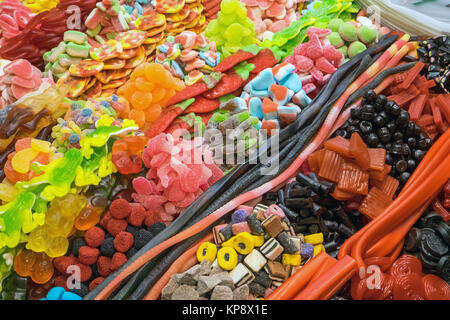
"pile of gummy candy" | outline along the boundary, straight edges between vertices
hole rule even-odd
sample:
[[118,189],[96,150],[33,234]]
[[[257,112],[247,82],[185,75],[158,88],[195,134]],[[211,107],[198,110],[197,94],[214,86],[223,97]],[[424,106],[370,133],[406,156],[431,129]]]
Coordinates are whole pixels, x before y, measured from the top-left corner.
[[[450,36],[409,35],[382,25],[354,0],[51,0],[3,0],[0,6],[0,295],[3,300],[84,300],[101,299],[134,300],[190,300],[315,299],[450,300],[450,130]],[[356,269],[376,265],[382,279],[380,287],[372,291]]]

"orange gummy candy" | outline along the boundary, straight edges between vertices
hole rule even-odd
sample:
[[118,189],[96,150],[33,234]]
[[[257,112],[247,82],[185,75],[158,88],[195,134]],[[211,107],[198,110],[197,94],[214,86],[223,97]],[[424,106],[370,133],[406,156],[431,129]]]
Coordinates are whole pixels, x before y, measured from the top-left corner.
[[140,128],[144,126],[145,122],[145,113],[141,110],[132,109],[130,112],[129,117],[130,119],[135,121],[135,122]]
[[147,122],[152,122],[156,120],[159,116],[161,112],[162,108],[161,105],[157,104],[152,104],[149,108],[144,111],[145,113],[145,118]]
[[154,83],[149,81],[144,77],[137,77],[135,81],[136,88],[141,91],[148,92],[152,91],[155,89],[155,85]]
[[135,91],[132,96],[131,98],[131,102],[134,108],[138,110],[143,110],[147,109],[150,105],[152,101],[152,93],[148,92],[139,91]]
[[153,96],[153,102],[156,103],[161,101],[166,95],[166,90],[163,88],[159,86],[157,88],[156,86],[152,92]]

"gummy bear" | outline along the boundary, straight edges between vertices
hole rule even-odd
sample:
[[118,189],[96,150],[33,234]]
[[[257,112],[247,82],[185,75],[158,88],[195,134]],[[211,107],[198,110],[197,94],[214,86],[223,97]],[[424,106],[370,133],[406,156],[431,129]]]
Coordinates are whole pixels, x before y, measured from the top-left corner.
[[215,42],[218,50],[222,51],[225,57],[237,51],[243,47],[249,45],[256,43],[256,38],[254,24],[247,16],[247,11],[245,4],[241,3],[237,0],[223,0],[220,5],[221,9],[216,20],[211,21],[208,25],[205,31],[205,34],[208,39]]
[[20,276],[25,277],[30,276],[33,281],[38,284],[44,284],[49,281],[52,277],[54,273],[54,268],[52,263],[52,259],[48,257],[45,253],[38,253],[25,249],[18,253],[14,260],[14,269],[16,273]]
[[139,173],[142,168],[142,163],[141,154],[149,139],[148,137],[142,136],[129,136],[117,140],[114,142],[112,150],[112,160],[119,172],[123,174],[128,174]]
[[46,252],[49,257],[56,257],[64,255],[68,248],[68,237],[72,231],[75,219],[83,208],[86,206],[87,200],[84,195],[68,194],[61,198],[55,198],[51,203],[45,215],[45,224],[35,229],[29,234],[26,248],[38,252]]

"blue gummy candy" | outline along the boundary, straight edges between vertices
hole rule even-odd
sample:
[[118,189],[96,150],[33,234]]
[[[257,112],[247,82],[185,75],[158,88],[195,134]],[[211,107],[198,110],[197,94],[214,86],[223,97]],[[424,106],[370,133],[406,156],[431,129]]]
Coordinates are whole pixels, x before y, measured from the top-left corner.
[[74,133],[71,133],[69,137],[69,142],[73,144],[77,143],[79,142],[79,138],[78,134]]
[[297,92],[301,90],[302,88],[302,83],[300,77],[295,73],[291,73],[291,74],[283,79],[280,83],[282,85],[290,89],[295,92]]
[[178,63],[174,60],[172,62],[171,60],[171,65],[175,72],[175,73],[181,77],[184,77],[184,74],[181,68]]
[[66,290],[62,287],[54,287],[48,291],[46,298],[49,300],[60,300],[62,295],[65,291]]
[[111,107],[110,103],[108,101],[104,100],[100,102],[100,106],[101,105],[107,108]]
[[116,94],[114,94],[111,96],[112,100],[112,101],[117,102],[119,98],[118,97]]
[[61,300],[82,300],[82,297],[74,293],[67,291],[63,293],[61,297]]
[[84,108],[86,109],[83,109],[81,114],[83,114],[81,115],[87,117],[91,115],[92,115],[92,110],[88,108]]
[[251,88],[255,89],[256,90],[267,90],[271,85],[276,83],[271,68],[268,68],[261,71],[258,76],[251,81]]
[[251,115],[256,117],[261,120],[263,119],[262,100],[256,97],[252,97],[249,102],[249,110]]

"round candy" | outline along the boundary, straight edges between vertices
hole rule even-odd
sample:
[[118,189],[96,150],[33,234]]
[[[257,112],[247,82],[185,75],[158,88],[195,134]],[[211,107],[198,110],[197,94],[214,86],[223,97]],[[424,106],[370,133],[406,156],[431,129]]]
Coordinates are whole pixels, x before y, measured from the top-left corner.
[[239,253],[245,255],[250,253],[254,248],[255,244],[252,235],[247,232],[242,232],[235,236],[235,238],[233,244],[234,249]]
[[354,41],[348,48],[348,54],[349,58],[352,58],[358,54],[366,50],[367,48],[362,42],[358,41]]
[[88,77],[93,76],[99,72],[103,70],[104,64],[103,62],[90,59],[84,59],[77,63],[70,66],[69,71],[72,76],[81,77]]
[[213,263],[216,257],[217,253],[217,249],[216,245],[210,242],[203,242],[205,243],[201,244],[197,251],[196,255],[199,262],[203,261],[204,260],[208,260],[212,263]]
[[223,269],[229,271],[234,269],[238,263],[238,255],[236,251],[236,250],[231,247],[223,247],[221,248],[220,248],[217,254],[217,261],[219,266]]
[[353,24],[349,22],[345,22],[340,26],[339,31],[340,36],[346,41],[351,42],[356,41],[358,38],[357,33],[357,29],[354,24]]

